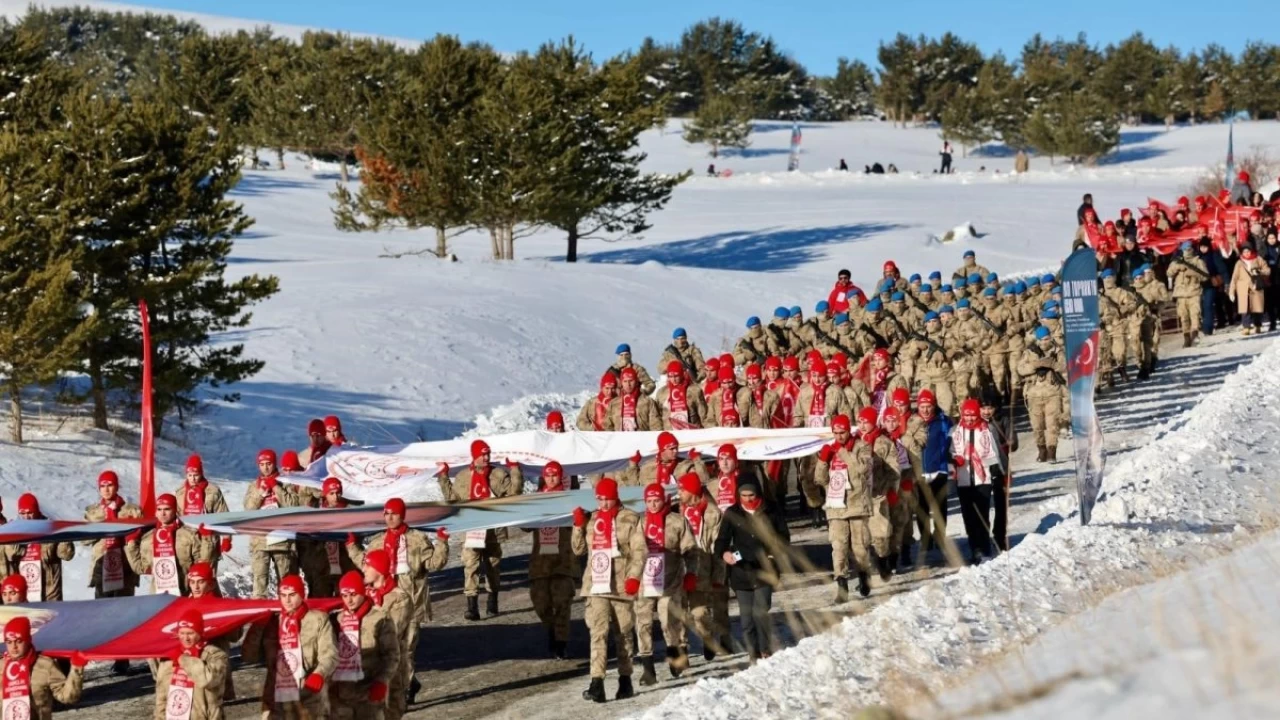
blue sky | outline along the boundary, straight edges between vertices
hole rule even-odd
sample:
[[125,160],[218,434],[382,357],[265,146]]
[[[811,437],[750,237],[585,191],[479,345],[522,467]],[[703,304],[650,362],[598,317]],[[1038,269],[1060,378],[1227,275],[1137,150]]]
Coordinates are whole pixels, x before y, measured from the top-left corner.
[[951,30],[989,53],[1000,50],[1013,57],[1033,33],[1071,38],[1084,30],[1092,42],[1102,46],[1140,30],[1160,46],[1200,48],[1212,40],[1237,53],[1249,39],[1280,43],[1280,16],[1273,1],[1237,0],[1224,5],[1187,0],[1074,0],[1070,2],[1041,0],[939,0],[786,2],[782,0],[738,0],[732,3],[691,0],[646,0],[637,3],[614,0],[482,0],[476,1],[394,0],[138,0],[143,5],[423,40],[439,32],[487,42],[500,51],[515,52],[572,34],[600,59],[636,46],[647,35],[662,41],[676,41],[684,27],[715,14],[740,20],[748,29],[770,35],[814,74],[831,74],[839,56],[862,59],[874,67],[877,44],[901,32],[936,36]]

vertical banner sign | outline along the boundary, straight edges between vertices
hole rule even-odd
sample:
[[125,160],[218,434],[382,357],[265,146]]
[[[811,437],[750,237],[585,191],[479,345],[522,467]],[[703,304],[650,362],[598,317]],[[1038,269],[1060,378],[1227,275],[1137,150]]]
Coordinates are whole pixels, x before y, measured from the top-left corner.
[[1062,267],[1063,311],[1070,405],[1072,439],[1075,459],[1079,505],[1082,524],[1088,524],[1101,487],[1104,469],[1104,443],[1094,404],[1094,395],[1098,365],[1100,333],[1097,263],[1094,250],[1085,248],[1072,253]]
[[788,172],[799,170],[799,151],[802,140],[802,135],[798,122],[793,122],[793,126],[790,141],[790,152],[788,164]]
[[1224,187],[1228,189],[1232,188],[1233,182],[1235,176],[1234,167],[1233,136],[1234,123],[1233,120],[1229,127],[1229,137],[1227,154],[1225,166]]
[[154,448],[152,404],[152,353],[149,323],[149,313],[145,301],[139,301],[143,353],[142,364],[141,411],[141,453],[139,501],[145,517],[154,517],[155,511]]

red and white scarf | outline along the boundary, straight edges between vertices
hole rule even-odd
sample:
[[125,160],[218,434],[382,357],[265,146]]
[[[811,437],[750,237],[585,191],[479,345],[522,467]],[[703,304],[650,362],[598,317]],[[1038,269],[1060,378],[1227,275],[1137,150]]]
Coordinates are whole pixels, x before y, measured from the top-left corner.
[[736,500],[738,470],[736,469],[727,475],[723,474],[717,479],[716,502],[718,507],[722,510],[734,504]]
[[300,698],[300,691],[305,673],[300,638],[300,625],[307,612],[307,607],[304,602],[293,614],[281,610],[278,625],[278,651],[275,670],[274,698],[276,702],[297,702]]
[[671,420],[672,429],[677,430],[691,429],[692,425],[689,421],[687,395],[687,389],[684,384],[670,386],[670,390],[667,398],[668,414]]
[[208,482],[202,477],[195,485],[188,484],[185,488],[182,511],[182,515],[197,515],[205,513],[205,499]]
[[660,460],[656,461],[656,477],[658,484],[665,486],[670,485],[674,482],[674,475],[678,462],[673,460],[669,465]]
[[2,711],[4,719],[29,720],[33,717],[31,707],[31,673],[37,654],[30,646],[25,656],[16,660],[6,657],[3,681],[3,707]]
[[701,529],[707,506],[707,502],[704,496],[699,503],[695,505],[688,506],[683,509],[683,515],[688,522],[692,530],[695,541],[702,548]]
[[180,571],[176,556],[176,536],[182,522],[176,520],[168,526],[158,523],[152,533],[152,571],[154,591],[158,594],[182,595],[179,577]]
[[[124,499],[121,496],[117,495],[110,500],[101,500],[100,504],[104,512],[105,519],[109,521],[118,519],[118,513],[125,503]],[[119,548],[122,544],[120,538],[105,538],[103,541],[103,547],[108,550],[115,548]]]
[[469,499],[473,501],[489,499],[493,496],[490,484],[489,476],[491,467],[487,465],[481,469],[472,468],[471,480],[469,490]]
[[363,602],[355,612],[344,609],[339,614],[339,630],[337,639],[338,651],[338,660],[332,679],[336,682],[360,682],[364,677],[362,662],[360,635],[362,621],[373,605],[369,602]]
[[604,393],[602,392],[597,395],[593,416],[593,426],[595,431],[604,431],[606,426],[608,414],[608,406],[609,402]]
[[621,431],[634,431],[638,430],[637,416],[638,392],[634,393],[621,395]]
[[402,523],[395,528],[388,529],[384,536],[383,549],[395,564],[393,574],[398,575],[407,574],[409,570],[407,555],[407,543],[404,536],[409,527]]

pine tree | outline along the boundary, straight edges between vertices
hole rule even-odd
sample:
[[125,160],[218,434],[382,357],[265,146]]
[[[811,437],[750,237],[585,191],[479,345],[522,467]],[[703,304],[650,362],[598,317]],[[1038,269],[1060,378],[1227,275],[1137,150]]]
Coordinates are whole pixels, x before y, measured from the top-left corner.
[[[216,389],[255,374],[264,363],[243,357],[243,344],[209,344],[219,332],[247,326],[250,317],[245,308],[277,292],[277,278],[251,275],[230,282],[223,277],[233,241],[253,223],[240,206],[226,198],[239,179],[238,148],[230,137],[210,133],[204,122],[169,104],[138,100],[126,103],[84,90],[68,97],[64,104],[67,120],[60,134],[56,188],[82,251],[74,269],[84,286],[96,320],[93,334],[80,349],[81,370],[89,377],[96,427],[107,428],[107,395],[113,388],[134,394],[140,386],[141,341],[135,303],[142,298],[151,306],[154,362],[154,425],[158,434],[168,411],[177,410],[180,418],[196,406],[195,392],[205,384]],[[233,402],[239,394],[223,392],[222,399]]]
[[876,55],[880,64],[878,88],[878,103],[892,122],[906,124],[923,108],[924,95],[918,72],[921,50],[913,39],[900,32],[889,46],[881,42]]
[[1201,62],[1204,72],[1204,81],[1209,88],[1202,104],[1202,114],[1222,120],[1224,114],[1233,112],[1240,107],[1238,92],[1239,70],[1234,57],[1220,45],[1210,43],[1201,54]]
[[1240,57],[1238,68],[1238,88],[1239,108],[1249,112],[1251,118],[1256,119],[1277,118],[1280,113],[1280,47],[1254,41],[1247,44]]
[[10,439],[17,444],[23,443],[22,390],[30,384],[51,382],[64,370],[72,367],[82,345],[95,328],[95,319],[80,309],[85,294],[74,268],[82,251],[73,239],[77,229],[60,190],[57,132],[0,130],[0,375],[10,400]]
[[1109,45],[1104,51],[1102,64],[1091,84],[1098,96],[1111,107],[1120,119],[1130,123],[1136,123],[1142,121],[1144,105],[1152,90],[1164,74],[1173,69],[1164,63],[1157,48],[1138,31],[1117,45]]
[[941,115],[942,137],[947,140],[953,140],[966,147],[980,146],[994,138],[990,125],[989,107],[982,101],[976,89],[965,89],[953,97]]
[[834,119],[844,120],[855,117],[864,117],[873,115],[875,111],[875,98],[876,90],[875,75],[867,65],[859,60],[850,61],[842,56],[838,60],[836,76],[823,79],[820,85],[830,96],[833,103]]
[[749,137],[752,128],[749,113],[743,102],[729,94],[720,94],[710,98],[699,108],[692,121],[685,123],[683,137],[687,143],[706,143],[710,145],[710,157],[717,158],[722,147],[743,148],[750,146]]
[[345,35],[326,33],[306,33],[303,38],[300,52],[301,72],[295,75],[296,93],[301,103],[297,137],[298,146],[313,157],[333,160],[339,163],[342,183],[349,181],[348,166],[359,143],[356,129],[368,116],[368,110],[374,97],[388,90],[387,84],[393,76],[401,51],[390,43],[360,39],[356,41]]
[[469,225],[473,196],[466,179],[477,169],[473,166],[480,100],[501,63],[496,53],[486,46],[464,46],[453,36],[438,36],[407,57],[392,83],[394,89],[375,97],[367,118],[358,127],[362,145],[356,151],[362,170],[362,182],[356,193],[341,185],[334,190],[336,227],[349,231],[376,231],[387,227],[434,228],[436,232],[435,256],[447,258],[449,231]]
[[545,181],[546,158],[538,154],[540,148],[533,140],[539,124],[552,115],[554,101],[537,83],[533,57],[522,54],[504,64],[495,72],[479,102],[472,162],[468,166],[467,185],[471,191],[469,202],[473,224],[488,229],[494,260],[514,260],[514,241],[536,229],[539,217],[535,194]]
[[275,152],[278,169],[285,170],[285,150],[299,147],[303,101],[299,85],[304,82],[299,47],[287,39],[256,35],[246,84],[251,117],[250,142],[254,147],[267,147]]
[[567,236],[566,262],[576,262],[579,240],[604,236],[624,237],[637,235],[648,229],[647,214],[666,206],[675,187],[688,177],[688,173],[673,176],[641,173],[640,166],[646,156],[638,150],[640,133],[654,126],[662,116],[663,103],[650,103],[645,99],[643,69],[630,62],[614,61],[601,68],[594,67],[588,56],[570,39],[564,44],[543,46],[533,58],[531,83],[542,88],[549,101],[548,115],[539,122],[529,139],[545,169],[545,175],[534,196],[540,222],[563,230]]

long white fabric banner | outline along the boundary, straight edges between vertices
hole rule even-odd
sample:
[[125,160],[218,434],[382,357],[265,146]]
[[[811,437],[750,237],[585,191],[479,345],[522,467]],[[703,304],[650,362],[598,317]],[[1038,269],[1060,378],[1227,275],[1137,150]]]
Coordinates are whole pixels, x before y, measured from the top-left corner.
[[[466,468],[471,460],[469,438],[404,445],[361,448],[343,447],[331,449],[321,462],[312,463],[305,473],[288,477],[287,481],[318,487],[328,475],[343,480],[345,497],[368,502],[381,502],[397,496],[408,501],[442,500],[436,476],[442,463],[448,465],[451,476]],[[526,431],[484,438],[491,448],[491,461],[497,465],[509,461],[519,463],[527,481],[537,478],[543,466],[553,460],[561,462],[566,476],[606,473],[625,468],[637,451],[644,459],[656,456],[658,432],[574,432]],[[764,461],[789,459],[815,454],[832,438],[828,428],[772,429],[734,428],[712,428],[676,432],[681,457],[694,450],[711,461],[721,445],[735,444],[739,460]]]

